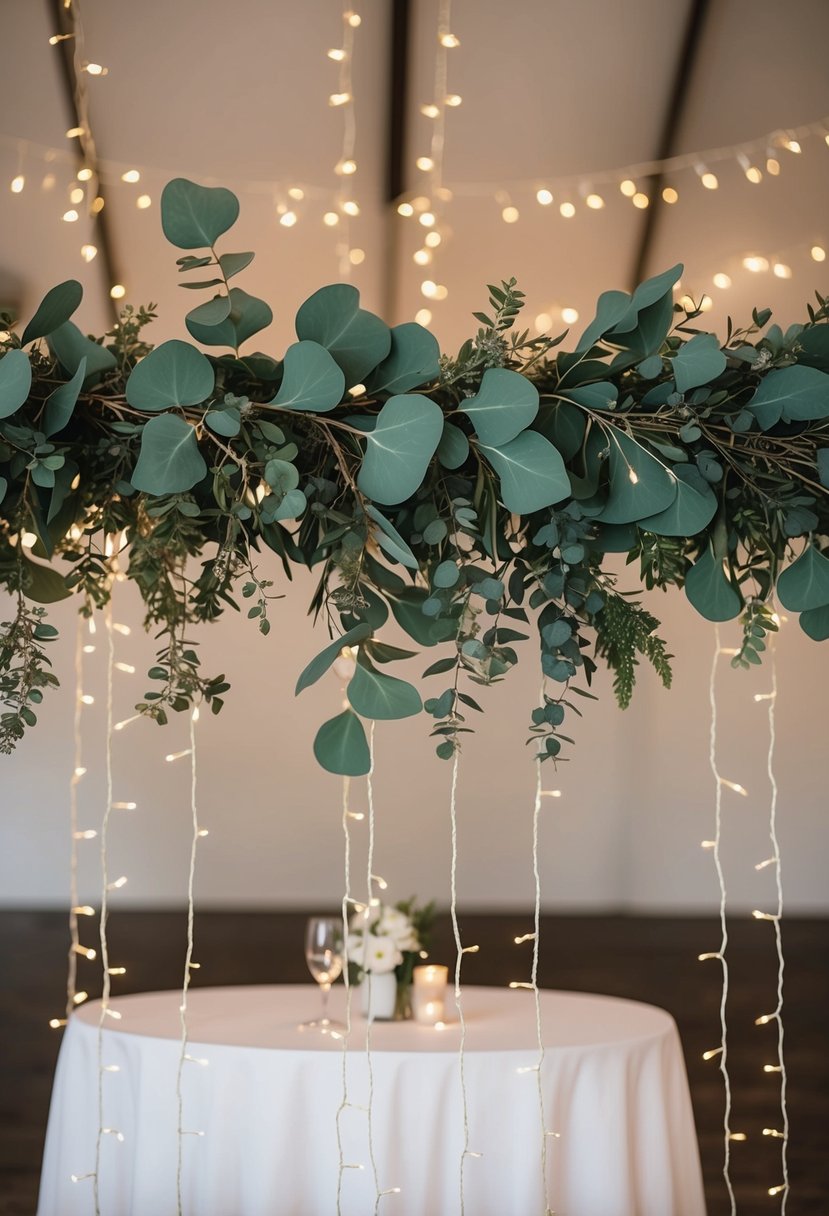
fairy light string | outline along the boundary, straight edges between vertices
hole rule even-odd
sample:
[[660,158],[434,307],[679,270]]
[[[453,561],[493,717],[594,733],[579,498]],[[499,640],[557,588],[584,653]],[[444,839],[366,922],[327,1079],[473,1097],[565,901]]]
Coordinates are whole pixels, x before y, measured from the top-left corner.
[[715,784],[715,833],[713,842],[705,842],[711,845],[719,885],[720,899],[719,911],[721,931],[721,943],[718,951],[699,956],[701,960],[714,957],[720,961],[722,972],[722,989],[720,1005],[721,1042],[719,1048],[704,1053],[703,1058],[708,1059],[719,1056],[719,1066],[723,1079],[725,1100],[723,1117],[724,1151],[723,1176],[729,1198],[731,1216],[736,1215],[736,1201],[730,1174],[730,1157],[732,1134],[730,1123],[732,1103],[730,1078],[727,1065],[728,1046],[727,1041],[727,1006],[729,991],[729,972],[726,954],[728,939],[726,908],[727,904],[727,889],[720,853],[722,834],[722,793],[725,782],[717,767],[717,714],[716,679],[719,660],[724,652],[721,643],[719,625],[715,629],[715,643],[709,683],[710,722],[709,745],[709,763]]
[[83,688],[84,620],[80,612],[77,617],[74,658],[75,688],[75,701],[73,719],[73,763],[69,789],[70,855],[70,903],[68,920],[70,941],[68,952],[66,1016],[68,1020],[76,1004],[77,986],[77,962],[80,951],[78,869],[78,786],[84,774],[83,757],[82,718],[84,705],[82,699]]
[[350,809],[350,778],[344,775],[342,783],[342,825],[344,840],[344,892],[342,900],[343,951],[343,975],[346,992],[345,1028],[342,1038],[341,1100],[336,1113],[336,1132],[338,1153],[337,1216],[342,1216],[342,1193],[345,1171],[354,1168],[361,1169],[360,1165],[346,1163],[344,1154],[341,1121],[344,1114],[352,1105],[349,1099],[348,1076],[348,1051],[352,1027],[352,987],[350,981],[348,948],[350,907],[354,902],[351,896],[351,849],[350,820],[352,816]]
[[343,137],[340,157],[335,166],[335,172],[341,183],[337,193],[337,210],[324,214],[323,221],[326,225],[338,227],[339,237],[336,248],[340,278],[349,279],[352,267],[363,260],[361,251],[351,248],[351,221],[361,213],[348,185],[357,171],[355,156],[357,136],[356,112],[354,103],[353,60],[355,32],[361,24],[361,16],[346,4],[342,11],[342,41],[340,47],[329,50],[328,57],[339,65],[338,90],[329,95],[329,105],[342,111],[343,120]]
[[[533,813],[532,843],[534,886],[534,928],[531,979],[534,1001],[538,1055],[536,1070],[537,1093],[539,1106],[541,1148],[540,1163],[545,1210],[545,1216],[552,1216],[552,1212],[547,1171],[547,1156],[548,1134],[545,1111],[542,1070],[545,1058],[540,997],[538,977],[540,934],[541,887],[539,861],[539,822],[543,796],[542,757],[540,751],[535,758],[536,783]],[[542,686],[541,704],[544,705],[544,690]]]
[[[383,1193],[380,1188],[378,1171],[373,1138],[373,1115],[374,1081],[371,1046],[373,1019],[371,1015],[371,996],[372,974],[370,969],[365,974],[364,982],[367,986],[368,1015],[366,1025],[365,1051],[368,1082],[368,1093],[366,1111],[369,1156],[375,1190],[374,1212],[377,1216]],[[375,835],[375,812],[373,782],[375,759],[375,723],[372,719],[369,734],[369,744],[370,760],[367,778],[368,838],[366,866],[366,915],[370,917],[373,900],[373,889],[374,877],[373,870]],[[368,933],[368,922],[364,932]]]
[[182,1216],[183,1139],[188,1133],[184,1128],[183,1074],[186,1064],[191,1061],[205,1066],[209,1061],[192,1057],[188,1052],[188,996],[193,967],[194,937],[194,883],[198,843],[206,831],[200,827],[198,814],[196,725],[199,719],[200,710],[197,704],[190,714],[189,730],[190,782],[190,806],[192,830],[187,889],[187,939],[180,1005],[180,1047],[176,1078],[177,1122],[177,1153],[176,1186],[178,1216]]
[[[769,836],[771,842],[777,900],[775,914],[770,918],[764,915],[762,919],[771,919],[774,927],[777,968],[777,1002],[773,1014],[765,1014],[756,1020],[760,1026],[775,1020],[777,1027],[777,1064],[772,1069],[780,1073],[780,1105],[782,1130],[763,1128],[763,1134],[780,1140],[780,1148],[782,1183],[768,1188],[769,1196],[781,1195],[781,1216],[785,1216],[790,1188],[788,1165],[789,1120],[787,1101],[787,1086],[788,1080],[784,1052],[784,1031],[783,1014],[784,992],[784,957],[781,926],[783,910],[782,863],[777,828],[778,785],[774,769],[776,738],[776,702],[778,690],[775,645],[772,637],[770,650],[771,690],[755,699],[766,700],[769,741],[767,760],[767,773],[770,787]],[[765,868],[766,862],[761,862],[754,869]]]

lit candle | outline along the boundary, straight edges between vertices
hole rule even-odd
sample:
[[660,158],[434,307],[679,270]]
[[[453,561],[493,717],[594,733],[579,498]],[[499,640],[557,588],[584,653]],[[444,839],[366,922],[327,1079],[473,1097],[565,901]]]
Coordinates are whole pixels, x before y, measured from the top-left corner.
[[449,969],[445,966],[429,964],[414,968],[413,975],[412,1009],[415,1020],[423,1024],[432,1025],[445,1020],[445,996]]

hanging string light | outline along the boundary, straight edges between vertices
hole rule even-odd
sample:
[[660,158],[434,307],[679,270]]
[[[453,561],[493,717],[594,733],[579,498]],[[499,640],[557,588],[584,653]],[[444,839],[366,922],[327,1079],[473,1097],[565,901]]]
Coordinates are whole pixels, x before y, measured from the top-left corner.
[[327,51],[327,57],[339,66],[337,91],[329,95],[328,105],[343,112],[343,138],[340,156],[335,166],[335,173],[340,179],[336,200],[336,210],[328,210],[322,218],[325,225],[338,228],[339,237],[336,248],[340,278],[349,279],[352,267],[364,261],[364,251],[351,248],[351,220],[360,215],[359,205],[353,198],[352,180],[359,167],[355,158],[357,133],[353,77],[353,57],[355,32],[361,25],[361,16],[346,4],[342,11],[342,46]]

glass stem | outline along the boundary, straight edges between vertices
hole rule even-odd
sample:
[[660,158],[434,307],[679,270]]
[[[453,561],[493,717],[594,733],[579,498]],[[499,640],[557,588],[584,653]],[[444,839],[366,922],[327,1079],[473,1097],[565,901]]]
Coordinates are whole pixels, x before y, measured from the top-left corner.
[[321,990],[322,1004],[322,1020],[327,1021],[327,1013],[328,999],[331,987],[331,982],[323,982],[320,986]]

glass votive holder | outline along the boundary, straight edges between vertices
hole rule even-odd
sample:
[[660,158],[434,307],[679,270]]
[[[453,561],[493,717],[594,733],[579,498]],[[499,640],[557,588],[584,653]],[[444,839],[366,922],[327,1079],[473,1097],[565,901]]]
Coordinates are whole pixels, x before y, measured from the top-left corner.
[[421,1024],[430,1025],[445,1021],[445,999],[448,976],[448,966],[429,964],[413,968],[412,1006],[413,1018]]

